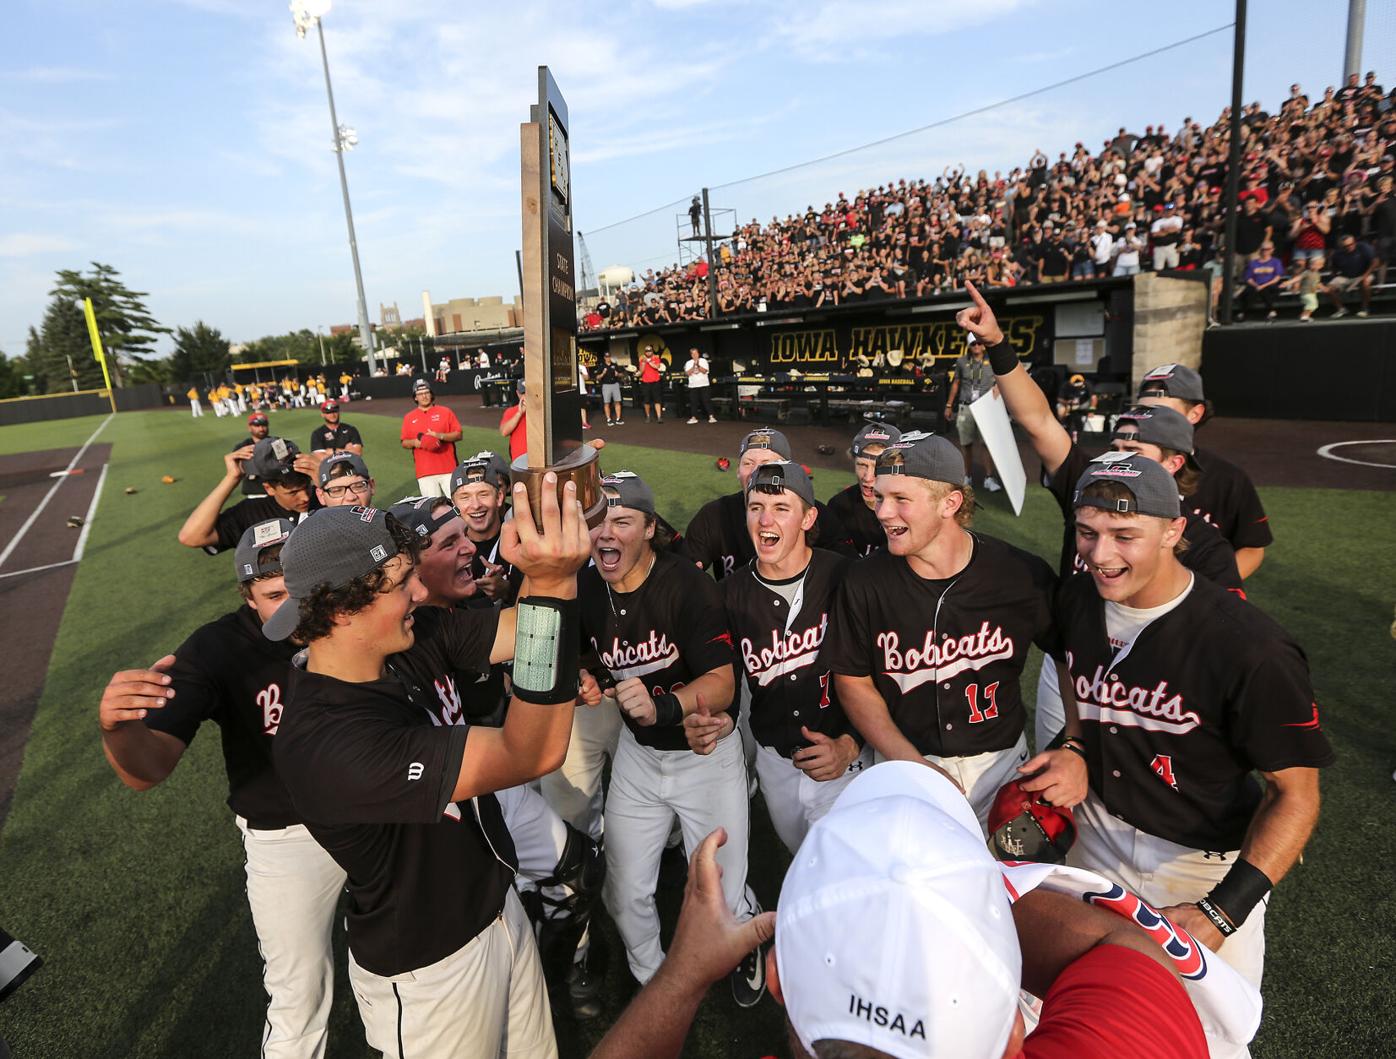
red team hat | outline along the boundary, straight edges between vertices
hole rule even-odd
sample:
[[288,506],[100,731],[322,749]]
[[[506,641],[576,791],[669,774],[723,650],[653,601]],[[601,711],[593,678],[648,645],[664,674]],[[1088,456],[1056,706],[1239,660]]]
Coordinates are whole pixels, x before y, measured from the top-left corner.
[[1071,809],[1046,804],[1021,789],[1017,781],[1010,781],[1000,789],[990,810],[988,825],[992,847],[998,859],[1063,864],[1077,834]]

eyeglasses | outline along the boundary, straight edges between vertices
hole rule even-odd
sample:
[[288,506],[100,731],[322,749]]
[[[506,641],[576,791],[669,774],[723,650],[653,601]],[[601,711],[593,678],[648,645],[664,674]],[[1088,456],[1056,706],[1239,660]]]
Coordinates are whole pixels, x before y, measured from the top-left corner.
[[339,499],[348,494],[362,495],[369,491],[370,482],[360,479],[355,481],[323,487],[325,494],[333,499]]

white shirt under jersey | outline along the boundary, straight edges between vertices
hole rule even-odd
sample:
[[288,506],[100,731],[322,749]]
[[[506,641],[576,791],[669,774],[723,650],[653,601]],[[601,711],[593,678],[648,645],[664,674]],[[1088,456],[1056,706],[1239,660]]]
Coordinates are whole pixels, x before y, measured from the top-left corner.
[[1190,572],[1187,587],[1173,599],[1157,607],[1141,609],[1133,608],[1111,601],[1105,601],[1105,621],[1110,642],[1117,654],[1129,649],[1142,631],[1151,623],[1179,606],[1190,593],[1195,582],[1195,576]]

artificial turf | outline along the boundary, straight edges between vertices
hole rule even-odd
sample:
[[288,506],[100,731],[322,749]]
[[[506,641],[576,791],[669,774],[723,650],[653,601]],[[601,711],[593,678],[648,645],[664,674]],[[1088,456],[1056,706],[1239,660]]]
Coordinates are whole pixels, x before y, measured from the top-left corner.
[[[113,446],[106,487],[65,612],[10,815],[0,836],[0,925],[43,955],[46,966],[0,1008],[0,1032],[18,1056],[249,1055],[258,1047],[264,1001],[259,962],[243,889],[241,849],[230,817],[216,732],[203,733],[169,781],[144,795],[123,788],[103,760],[95,720],[101,690],[114,670],[147,664],[176,646],[191,629],[237,605],[229,559],[179,547],[174,536],[187,513],[221,475],[221,453],[242,435],[241,421],[150,411],[120,414],[99,438]],[[1278,541],[1248,588],[1251,598],[1293,632],[1308,651],[1324,725],[1340,759],[1324,776],[1324,815],[1303,863],[1275,892],[1267,918],[1266,1016],[1253,1052],[1260,1056],[1357,1056],[1389,1054],[1385,984],[1394,969],[1390,865],[1396,857],[1396,831],[1382,824],[1392,802],[1394,659],[1390,628],[1396,593],[1396,553],[1390,544],[1396,501],[1394,493],[1262,488]],[[703,502],[735,487],[735,475],[716,471],[709,456],[612,444],[602,456],[607,469],[630,468],[647,477],[668,520],[682,527]],[[742,1012],[719,987],[702,1007],[686,1055],[751,1057],[786,1054],[779,1010],[771,999]],[[999,497],[988,498],[976,526],[1055,560],[1061,518],[1044,491],[1031,488],[1022,517],[1015,519]],[[347,407],[345,417],[362,431],[381,504],[413,489],[410,461],[397,445],[397,422]],[[77,445],[103,420],[92,418],[0,428],[0,454]],[[786,857],[759,808],[754,812],[750,880],[766,907],[774,906]],[[368,1055],[343,969],[342,933],[330,1055]],[[610,939],[610,1019],[628,997],[623,957],[608,922],[601,933]],[[317,412],[277,413],[273,427],[301,443],[319,421]],[[600,1034],[558,1022],[562,1054],[583,1056]],[[494,447],[497,434],[468,429],[459,451]],[[815,489],[828,497],[852,477],[820,471]],[[671,884],[660,895],[669,920],[679,895]]]

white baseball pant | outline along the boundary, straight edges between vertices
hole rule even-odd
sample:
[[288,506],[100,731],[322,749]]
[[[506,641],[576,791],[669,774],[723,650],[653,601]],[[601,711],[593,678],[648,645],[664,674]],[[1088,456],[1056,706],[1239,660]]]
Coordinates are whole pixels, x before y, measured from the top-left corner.
[[1040,753],[1065,726],[1065,713],[1056,666],[1050,656],[1044,656],[1039,674],[1034,715],[1035,752]]
[[510,889],[501,915],[462,948],[432,965],[390,977],[377,976],[359,966],[350,952],[349,974],[368,1043],[387,1057],[451,1057],[455,1059],[555,1059],[557,1051],[547,994],[533,932],[517,895]]
[[717,850],[725,899],[739,921],[750,918],[759,906],[746,885],[749,832],[749,801],[741,740],[733,732],[718,742],[711,754],[704,756],[687,751],[661,751],[641,746],[627,728],[621,729],[605,810],[608,873],[604,891],[606,903],[625,945],[630,971],[641,984],[647,983],[664,960],[655,895],[660,860],[676,814],[687,850],[694,850],[718,825],[727,829],[727,842]]
[[192,418],[202,417],[203,413],[201,402],[198,400],[191,399],[190,401],[191,411]]
[[264,965],[263,981],[269,1000],[263,1031],[261,1055],[266,1059],[318,1059],[325,1054],[334,978],[331,938],[337,906],[347,875],[301,824],[278,830],[250,830],[244,818],[236,817],[246,856],[247,895]]
[[[986,752],[978,755],[947,757],[924,755],[925,759],[946,771],[963,789],[987,837],[988,815],[997,794],[1003,785],[1018,777],[1017,768],[1028,760],[1028,755],[1025,735],[1021,734],[1015,746],[1004,750]],[[874,757],[878,763],[885,760],[879,753]]]
[[764,802],[778,836],[792,854],[796,852],[812,824],[826,814],[835,800],[852,779],[873,763],[871,746],[865,746],[843,775],[835,779],[819,781],[810,778],[790,760],[769,747],[758,745],[755,758],[755,768]]
[[565,847],[567,834],[564,822],[538,792],[527,784],[496,791],[495,795],[500,805],[504,822],[513,842],[518,862],[518,874],[530,880],[545,878],[553,874]]
[[[1068,856],[1068,864],[1094,870],[1127,888],[1158,909],[1173,905],[1194,902],[1205,896],[1227,874],[1239,856],[1239,851],[1211,852],[1192,849],[1140,831],[1109,812],[1093,792],[1074,810],[1077,838]],[[1268,897],[1252,910],[1243,925],[1220,946],[1216,953],[1256,987],[1260,988],[1264,962],[1264,923]]]
[[602,833],[602,777],[606,757],[614,760],[622,722],[614,699],[607,697],[596,708],[579,704],[575,707],[567,755],[561,768],[540,778],[540,787],[543,797],[564,820],[596,840]]
[[450,499],[450,487],[451,473],[420,477],[416,479],[419,489],[419,496],[434,497],[441,496]]

